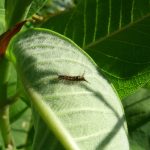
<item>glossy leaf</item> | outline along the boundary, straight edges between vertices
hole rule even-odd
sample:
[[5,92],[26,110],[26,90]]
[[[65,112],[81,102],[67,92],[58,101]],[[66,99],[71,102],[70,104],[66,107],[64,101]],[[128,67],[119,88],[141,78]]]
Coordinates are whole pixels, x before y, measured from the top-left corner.
[[[71,41],[56,33],[48,30],[36,29],[31,29],[15,37],[9,47],[11,58],[17,69],[18,74],[22,81],[24,87],[32,103],[35,131],[35,137],[33,145],[33,150],[43,149],[47,150],[54,149],[58,150],[66,149],[75,150],[79,149],[92,150],[107,149],[105,150],[116,149],[129,150],[124,115],[120,101],[113,89],[106,79],[98,72],[97,67],[88,55],[84,52],[76,45]],[[79,81],[77,76],[83,77],[88,81]],[[64,75],[65,79],[64,80],[58,79],[59,75]],[[69,80],[73,79],[73,81]]]
[[150,44],[150,30],[149,26],[150,22],[150,5],[149,0],[109,0],[78,0],[77,5],[74,9],[70,11],[51,18],[45,23],[41,26],[54,30],[70,38],[74,41],[80,46],[90,55],[113,84],[117,90],[120,96],[123,97],[127,95],[139,87],[143,85],[148,82],[150,77],[149,70]]

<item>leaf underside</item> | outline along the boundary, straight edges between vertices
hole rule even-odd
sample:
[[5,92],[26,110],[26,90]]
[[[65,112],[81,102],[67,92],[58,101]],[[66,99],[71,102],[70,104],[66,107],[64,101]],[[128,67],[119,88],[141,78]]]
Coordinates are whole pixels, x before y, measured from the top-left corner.
[[[102,148],[107,150],[116,149],[129,150],[125,124],[124,115],[121,105],[118,98],[110,85],[97,70],[96,66],[90,58],[77,46],[73,42],[54,32],[48,30],[36,29],[31,29],[17,36],[11,43],[10,47],[12,59],[15,64],[24,86],[28,89],[34,89],[32,94],[38,93],[43,99],[47,108],[52,110],[60,121],[62,126],[64,126],[71,135],[71,136],[80,149],[84,150],[94,150]],[[57,149],[63,149],[61,139],[55,138],[55,130],[51,133],[52,129],[48,129],[43,120],[38,114],[39,110],[33,106],[33,113],[36,133],[33,145],[33,149],[40,150],[43,146],[45,150]],[[66,79],[62,80],[58,79],[58,75],[71,76],[73,77],[78,76],[82,76],[88,81],[70,81]],[[57,144],[59,140],[61,144]]]

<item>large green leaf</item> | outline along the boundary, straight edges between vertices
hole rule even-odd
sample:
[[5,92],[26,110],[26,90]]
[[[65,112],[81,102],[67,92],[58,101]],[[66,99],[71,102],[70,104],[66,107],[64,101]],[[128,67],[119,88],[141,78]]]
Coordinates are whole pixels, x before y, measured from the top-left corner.
[[[35,129],[35,137],[33,145],[33,150],[43,149],[48,150],[52,149],[61,150],[61,149],[74,150],[80,149],[85,150],[96,150],[103,149],[107,150],[114,149],[129,150],[125,124],[124,115],[120,101],[113,90],[113,89],[106,79],[98,72],[97,67],[89,57],[76,45],[71,41],[58,34],[48,30],[36,29],[31,29],[17,36],[11,43],[9,47],[10,53],[9,58],[10,56],[17,69],[18,74],[20,77],[27,93],[32,103]],[[78,78],[76,76],[84,77],[87,81],[76,81]],[[60,75],[64,75],[64,80],[59,79]],[[70,81],[69,79],[74,79],[74,81]]]
[[95,61],[101,69],[108,77],[118,91],[120,96],[123,97],[127,95],[138,87],[148,82],[150,77],[149,70],[150,46],[150,13],[150,5],[149,0],[85,0],[78,0],[77,6],[72,10],[70,11],[51,18],[45,23],[41,26],[54,30],[70,38],[74,41],[86,51]]

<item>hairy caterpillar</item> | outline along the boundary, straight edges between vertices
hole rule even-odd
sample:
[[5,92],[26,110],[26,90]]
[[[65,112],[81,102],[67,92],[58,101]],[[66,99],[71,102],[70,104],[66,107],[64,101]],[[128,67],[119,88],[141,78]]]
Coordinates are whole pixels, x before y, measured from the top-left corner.
[[84,78],[84,74],[81,76],[74,76],[62,75],[58,75],[58,79],[61,80],[74,81],[84,81],[89,82]]

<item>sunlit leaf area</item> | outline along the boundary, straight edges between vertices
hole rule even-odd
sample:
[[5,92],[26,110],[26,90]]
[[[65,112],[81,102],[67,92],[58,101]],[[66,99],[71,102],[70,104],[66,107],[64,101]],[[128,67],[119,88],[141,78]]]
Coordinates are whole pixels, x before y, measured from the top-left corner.
[[150,150],[150,80],[150,0],[44,0],[0,0],[0,150]]

